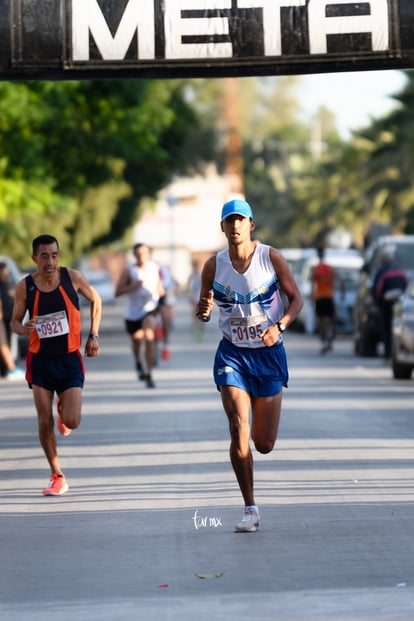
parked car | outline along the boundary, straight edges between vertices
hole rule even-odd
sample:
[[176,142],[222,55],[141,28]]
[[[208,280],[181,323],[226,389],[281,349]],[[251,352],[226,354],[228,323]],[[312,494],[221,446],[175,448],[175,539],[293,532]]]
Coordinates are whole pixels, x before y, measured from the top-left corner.
[[391,364],[393,373],[395,379],[410,379],[414,368],[414,281],[411,281],[408,286],[405,292],[394,306],[392,329],[392,360]]
[[[336,332],[353,334],[353,306],[355,301],[358,278],[362,263],[362,258],[358,250],[350,249],[341,249],[327,248],[325,254],[325,261],[334,268],[336,276],[334,298],[335,304]],[[295,321],[293,327],[304,331],[309,334],[314,334],[317,328],[312,291],[311,273],[319,261],[316,250],[313,249],[313,253],[304,261],[299,273],[295,275],[296,281],[303,297],[304,305],[299,315]]]
[[[90,283],[96,290],[101,297],[103,305],[113,304],[115,301],[114,291],[115,293],[115,285],[109,273],[103,269],[96,269],[92,270],[83,270],[83,273]],[[80,296],[81,305],[85,305],[88,303],[83,296]]]
[[317,255],[315,248],[281,248],[280,251],[287,262],[295,278],[295,279],[299,278],[302,270],[307,260]]
[[409,279],[414,278],[414,235],[400,235],[398,236],[381,236],[370,245],[366,252],[363,265],[360,273],[354,311],[354,350],[357,355],[366,356],[376,356],[378,352],[378,347],[382,342],[380,315],[379,309],[372,295],[372,287],[375,275],[381,264],[381,256],[385,250],[394,253],[396,265],[405,271]]

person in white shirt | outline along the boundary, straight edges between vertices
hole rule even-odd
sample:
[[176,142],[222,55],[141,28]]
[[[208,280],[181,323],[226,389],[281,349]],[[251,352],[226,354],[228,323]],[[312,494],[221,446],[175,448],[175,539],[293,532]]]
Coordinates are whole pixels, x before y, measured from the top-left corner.
[[[115,297],[126,295],[127,301],[124,315],[126,330],[130,337],[134,363],[140,380],[144,380],[148,388],[155,388],[152,372],[155,362],[155,339],[156,317],[160,297],[164,296],[164,290],[160,276],[159,265],[150,259],[150,248],[143,243],[134,244],[133,253],[137,263],[128,266],[122,272],[115,289]],[[142,345],[144,349],[144,355],[141,359]]]
[[[253,458],[250,446],[250,434],[256,448],[260,453],[268,453],[272,451],[276,440],[280,418],[283,386],[288,386],[288,369],[282,334],[299,313],[303,304],[301,295],[287,263],[279,251],[272,247],[252,240],[250,235],[256,226],[250,205],[244,200],[236,199],[227,202],[222,209],[221,228],[227,239],[228,247],[207,260],[203,268],[200,295],[196,314],[202,322],[208,321],[215,301],[219,311],[219,326],[223,335],[217,349],[214,364],[214,379],[221,396],[223,406],[228,419],[231,440],[230,458],[245,504],[243,519],[235,527],[236,532],[253,532],[257,530],[260,519],[258,507],[255,503],[253,480]],[[251,428],[249,421],[251,409]]]
[[176,302],[176,284],[170,270],[167,265],[159,262],[158,263],[161,278],[165,293],[160,297],[159,304],[159,311],[161,319],[161,338],[163,347],[161,353],[162,359],[166,361],[170,359],[170,351],[169,347],[171,331],[172,331],[174,314]]

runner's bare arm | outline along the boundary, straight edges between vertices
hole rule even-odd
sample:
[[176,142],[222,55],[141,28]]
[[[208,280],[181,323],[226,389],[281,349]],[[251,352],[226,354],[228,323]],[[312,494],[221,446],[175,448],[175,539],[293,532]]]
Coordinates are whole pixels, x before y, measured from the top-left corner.
[[159,278],[158,281],[157,286],[158,294],[160,298],[164,296],[166,293],[165,289],[162,282],[161,278]]
[[203,318],[209,317],[214,305],[212,290],[216,266],[216,257],[212,255],[206,262],[202,270],[201,277],[200,297],[197,306],[196,314],[199,318]]
[[282,291],[287,296],[288,304],[283,317],[279,320],[287,326],[295,320],[303,306],[303,300],[289,266],[282,254],[277,249],[270,247],[270,258],[280,283]]
[[115,297],[119,297],[137,289],[142,285],[142,281],[133,281],[131,278],[130,271],[127,266],[122,272],[116,285],[115,290]]
[[[102,310],[102,303],[101,298],[95,289],[80,271],[68,269],[74,287],[90,304],[90,326],[89,335],[98,335],[101,320]],[[97,351],[95,346],[91,343],[94,339],[88,337],[85,349],[86,355],[91,356],[96,355]]]
[[28,335],[35,329],[35,324],[34,319],[29,320],[22,324],[27,310],[26,289],[25,279],[24,279],[17,283],[15,291],[13,311],[10,326],[13,331],[21,336]]

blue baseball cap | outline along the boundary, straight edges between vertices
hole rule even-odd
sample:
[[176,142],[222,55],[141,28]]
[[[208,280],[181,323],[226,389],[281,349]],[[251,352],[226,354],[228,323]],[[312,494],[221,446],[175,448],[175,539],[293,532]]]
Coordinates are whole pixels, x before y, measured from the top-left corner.
[[239,199],[234,199],[225,203],[222,209],[221,218],[222,221],[231,215],[236,214],[240,215],[244,217],[248,217],[253,220],[254,219],[251,207],[246,201]]

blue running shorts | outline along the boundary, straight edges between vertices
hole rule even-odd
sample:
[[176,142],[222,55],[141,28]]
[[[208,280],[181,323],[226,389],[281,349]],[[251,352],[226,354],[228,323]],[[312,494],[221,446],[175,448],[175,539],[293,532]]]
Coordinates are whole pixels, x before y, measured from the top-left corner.
[[79,350],[68,354],[53,358],[49,358],[29,352],[26,359],[26,378],[30,388],[34,385],[39,386],[51,391],[56,391],[57,395],[70,388],[77,387],[83,388],[85,376],[85,370],[83,360]]
[[279,394],[283,387],[288,387],[288,371],[286,354],[283,342],[279,342],[271,347],[261,347],[257,349],[237,347],[224,337],[218,345],[214,361],[214,380],[218,389],[225,385],[238,387],[247,392],[253,397],[267,397]]

